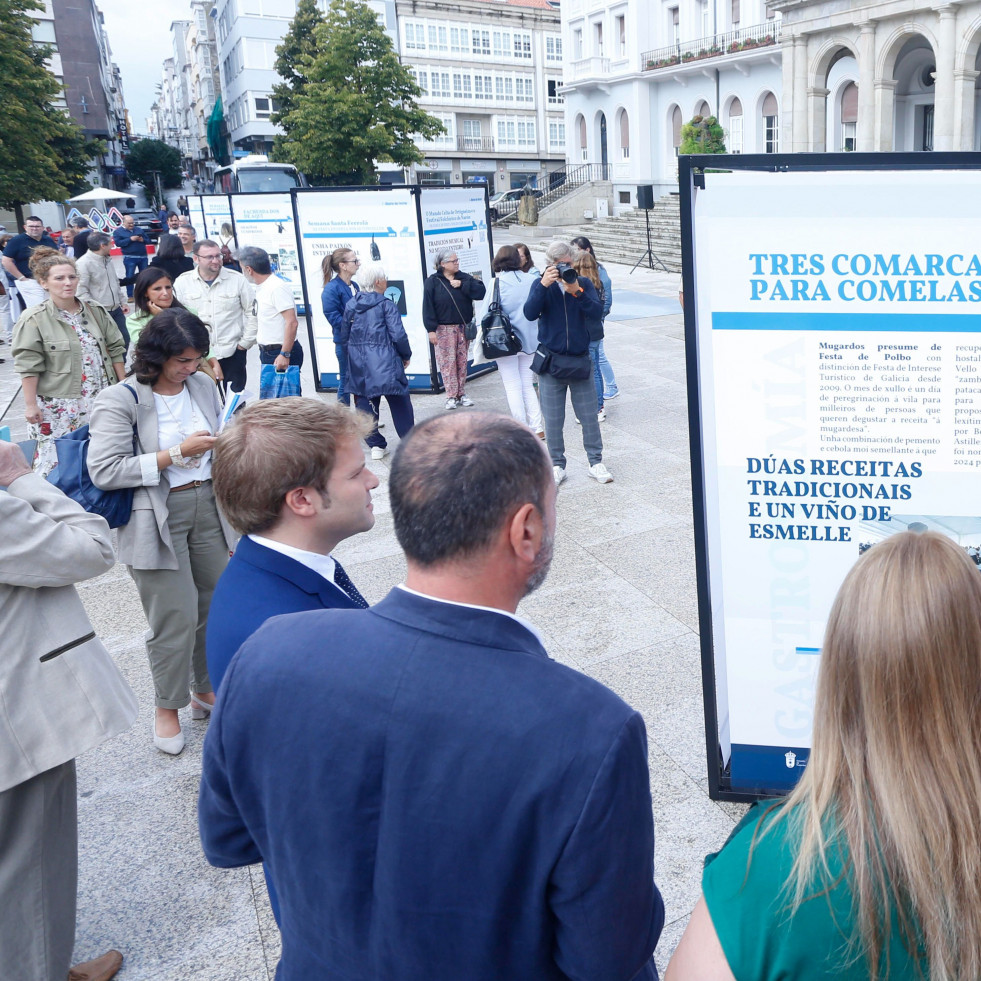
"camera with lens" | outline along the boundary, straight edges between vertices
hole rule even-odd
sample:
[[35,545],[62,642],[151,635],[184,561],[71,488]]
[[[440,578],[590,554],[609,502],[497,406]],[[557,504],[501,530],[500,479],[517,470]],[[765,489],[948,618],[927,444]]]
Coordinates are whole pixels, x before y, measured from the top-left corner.
[[564,262],[557,262],[556,267],[562,280],[568,284],[572,284],[577,282],[578,276],[576,271],[571,264]]

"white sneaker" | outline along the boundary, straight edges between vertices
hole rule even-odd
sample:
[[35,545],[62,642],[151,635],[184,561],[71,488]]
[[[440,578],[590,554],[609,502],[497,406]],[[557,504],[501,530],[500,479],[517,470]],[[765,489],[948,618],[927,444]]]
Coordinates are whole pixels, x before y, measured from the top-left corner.
[[555,484],[558,485],[562,483],[566,477],[566,473],[565,469],[554,465],[553,470]]
[[598,422],[602,423],[606,421],[607,417],[604,409],[598,412]]
[[381,460],[388,454],[388,448],[376,446],[371,448],[371,460]]
[[472,407],[475,403],[468,396],[464,394],[458,400],[459,404],[465,407]]
[[613,477],[602,462],[590,466],[589,471],[590,475],[600,483],[607,483],[613,481]]
[[459,407],[459,400],[452,398],[447,398],[445,405],[445,410],[450,410],[455,409]]

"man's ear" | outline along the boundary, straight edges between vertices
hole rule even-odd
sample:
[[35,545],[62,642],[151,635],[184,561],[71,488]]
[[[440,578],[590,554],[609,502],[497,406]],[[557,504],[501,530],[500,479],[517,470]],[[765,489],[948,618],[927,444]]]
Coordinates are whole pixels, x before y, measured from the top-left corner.
[[523,562],[534,563],[538,555],[544,536],[544,522],[541,514],[534,504],[529,502],[519,507],[508,523],[508,542],[514,555]]
[[321,500],[319,493],[314,488],[305,486],[291,489],[285,496],[283,506],[298,517],[308,517],[316,513],[316,504],[314,499]]

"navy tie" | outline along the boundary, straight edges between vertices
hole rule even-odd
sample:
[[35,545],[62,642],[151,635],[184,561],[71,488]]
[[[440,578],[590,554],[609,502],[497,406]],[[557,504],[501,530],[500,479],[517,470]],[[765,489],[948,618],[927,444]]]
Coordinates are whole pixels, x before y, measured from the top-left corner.
[[354,603],[358,608],[367,609],[369,605],[357,589],[339,562],[335,561],[334,582]]

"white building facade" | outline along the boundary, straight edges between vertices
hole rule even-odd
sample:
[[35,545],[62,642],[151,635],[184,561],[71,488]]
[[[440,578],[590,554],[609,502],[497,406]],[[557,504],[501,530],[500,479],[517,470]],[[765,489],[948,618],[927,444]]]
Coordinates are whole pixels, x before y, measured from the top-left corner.
[[564,109],[561,23],[558,8],[546,0],[397,0],[399,47],[403,64],[410,68],[422,92],[418,106],[441,120],[447,132],[434,140],[418,142],[426,161],[411,168],[407,179],[433,185],[488,184],[491,192],[531,185],[547,187],[549,173],[564,170],[567,138]]
[[729,153],[959,150],[981,150],[981,2],[929,6],[917,0],[885,0],[859,8],[833,0],[611,0],[564,0],[562,11],[566,64],[567,151],[570,162],[601,164],[613,182],[616,208],[634,206],[637,185],[651,183],[661,196],[677,189],[676,158],[682,124],[697,114],[716,116],[724,129]]

